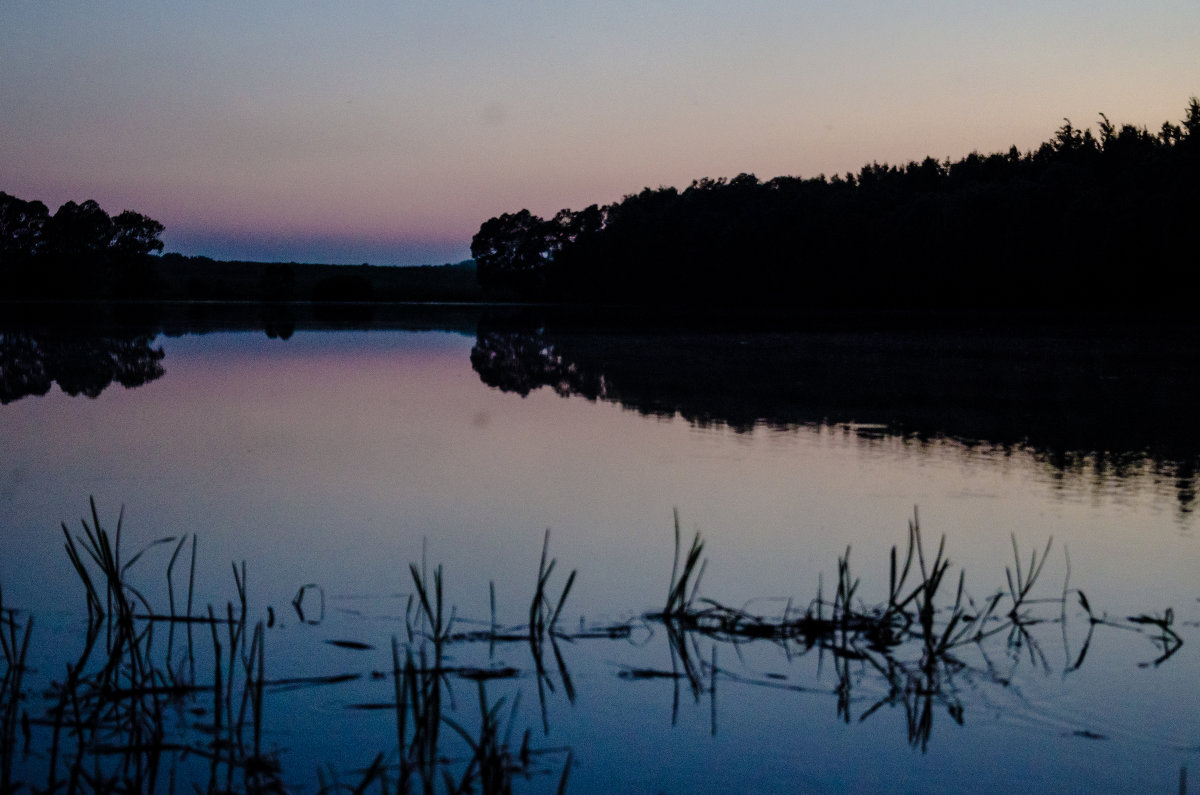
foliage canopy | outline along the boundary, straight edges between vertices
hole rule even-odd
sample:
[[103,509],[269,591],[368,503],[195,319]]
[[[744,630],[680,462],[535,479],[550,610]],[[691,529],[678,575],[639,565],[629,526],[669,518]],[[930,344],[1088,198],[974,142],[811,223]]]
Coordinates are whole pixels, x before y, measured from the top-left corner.
[[1159,306],[1183,300],[1175,286],[1200,264],[1194,229],[1200,209],[1200,102],[1193,97],[1180,124],[1165,122],[1157,132],[1127,124],[1118,127],[1101,114],[1097,135],[1066,120],[1052,138],[1029,152],[972,153],[956,161],[928,158],[898,166],[873,162],[850,174],[809,178],[782,176],[763,182],[752,174],[696,180],[683,191],[672,187],[646,188],[610,205],[562,211],[544,220],[524,209],[486,220],[471,243],[482,284],[516,288],[528,297],[552,300],[844,306],[961,306],[1036,307]]
[[136,295],[150,289],[146,259],[150,253],[162,251],[163,224],[129,209],[112,218],[94,200],[65,202],[52,216],[43,202],[24,200],[0,191],[0,286],[18,295],[65,296],[100,296],[112,291]]

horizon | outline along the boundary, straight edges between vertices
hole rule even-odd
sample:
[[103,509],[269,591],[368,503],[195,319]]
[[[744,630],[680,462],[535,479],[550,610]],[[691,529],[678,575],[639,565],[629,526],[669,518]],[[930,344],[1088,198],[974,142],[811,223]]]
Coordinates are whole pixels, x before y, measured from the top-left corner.
[[645,187],[686,186],[695,179],[753,173],[760,178],[845,174],[872,162],[891,163],[1038,147],[1067,119],[1091,130],[1102,112],[1116,123],[1150,127],[1179,120],[1189,98],[1199,93],[1193,32],[1200,27],[1200,6],[1158,1],[1133,7],[1024,2],[999,8],[926,2],[901,8],[761,2],[735,10],[716,3],[500,9],[487,4],[411,8],[373,2],[338,10],[277,4],[247,8],[230,3],[166,7],[140,0],[114,9],[83,3],[6,5],[0,12],[0,47],[6,70],[0,100],[9,111],[0,120],[0,190],[56,208],[64,202],[94,199],[111,214],[130,208],[163,222],[165,251],[223,259],[334,264],[411,265],[455,263],[469,258],[470,238],[486,218],[527,208],[538,215],[614,202]]

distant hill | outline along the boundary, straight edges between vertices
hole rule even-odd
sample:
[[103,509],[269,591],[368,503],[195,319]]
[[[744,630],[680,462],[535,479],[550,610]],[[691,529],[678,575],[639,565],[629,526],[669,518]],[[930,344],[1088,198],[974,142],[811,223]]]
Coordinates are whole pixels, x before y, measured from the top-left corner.
[[452,264],[405,267],[362,265],[358,266],[244,261],[219,261],[200,256],[189,257],[173,253],[163,255],[152,262],[159,286],[157,293],[163,300],[233,300],[319,302],[475,302],[488,299],[490,294],[478,285],[474,260]]
[[71,301],[208,301],[299,302],[474,302],[505,299],[514,293],[505,289],[486,289],[479,285],[474,259],[443,266],[396,267],[229,261],[171,253],[155,256],[162,248],[163,224],[129,209],[113,217],[94,200],[64,202],[52,215],[45,203],[0,192],[0,300]]

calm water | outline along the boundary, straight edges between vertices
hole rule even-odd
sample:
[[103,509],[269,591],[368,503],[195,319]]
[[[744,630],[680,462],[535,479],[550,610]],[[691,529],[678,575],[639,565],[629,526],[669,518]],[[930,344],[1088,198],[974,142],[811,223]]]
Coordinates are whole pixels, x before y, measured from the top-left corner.
[[[547,680],[537,677],[527,644],[457,644],[448,650],[456,665],[515,667],[521,675],[488,683],[489,699],[521,697],[514,723],[531,731],[547,772],[516,781],[518,790],[554,791],[570,747],[569,791],[902,790],[1176,791],[1181,766],[1196,768],[1200,542],[1193,502],[1198,432],[1188,399],[1198,360],[1186,341],[1164,334],[962,331],[599,330],[457,318],[442,330],[424,317],[420,330],[254,330],[161,334],[90,347],[66,332],[6,332],[5,404],[0,407],[0,575],[4,604],[36,617],[27,711],[42,709],[37,691],[78,647],[84,593],[63,552],[60,520],[77,529],[94,495],[103,523],[113,527],[123,505],[125,550],[183,532],[198,536],[197,603],[222,606],[236,594],[229,561],[247,561],[251,612],[278,616],[263,642],[275,678],[361,673],[353,683],[267,695],[265,744],[278,750],[288,788],[316,792],[318,765],[350,778],[396,744],[392,712],[348,708],[390,700],[391,638],[404,638],[410,562],[444,566],[447,599],[460,619],[489,621],[489,583],[494,582],[499,623],[525,623],[547,527],[558,593],[570,569],[579,571],[560,620],[571,628],[633,622],[629,638],[565,642]],[[698,693],[684,680],[631,674],[672,669],[672,649],[664,627],[638,617],[662,606],[670,580],[676,508],[685,534],[703,533],[708,561],[699,595],[764,616],[831,594],[846,547],[866,606],[887,600],[889,548],[903,543],[916,505],[929,553],[943,534],[956,577],[979,603],[1006,586],[1014,535],[1024,558],[1054,538],[1035,596],[1059,599],[1066,575],[1110,625],[1091,627],[1077,597],[1041,607],[1027,637],[965,647],[933,710],[932,729],[914,740],[905,699],[864,659],[841,672],[837,658],[766,641],[734,644],[703,635],[685,640],[707,674]],[[148,551],[129,574],[156,606],[164,603],[168,545]],[[1163,648],[1129,616],[1163,616],[1169,607],[1183,647],[1158,665]],[[327,608],[320,623],[302,622],[290,602],[308,582],[322,586]],[[451,719],[474,726],[479,720],[474,682],[457,681]],[[40,769],[37,749],[13,762],[19,772]],[[330,639],[369,643],[373,650],[329,646]]]

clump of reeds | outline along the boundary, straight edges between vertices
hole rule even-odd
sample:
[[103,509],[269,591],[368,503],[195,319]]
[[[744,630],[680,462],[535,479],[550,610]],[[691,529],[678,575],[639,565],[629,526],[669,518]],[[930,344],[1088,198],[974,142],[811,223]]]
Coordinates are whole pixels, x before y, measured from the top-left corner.
[[[0,689],[0,792],[12,791],[12,752],[19,727],[28,741],[32,726],[52,729],[46,790],[153,790],[166,766],[174,784],[175,766],[183,757],[208,761],[208,791],[271,790],[281,787],[278,756],[263,746],[264,695],[274,688],[342,682],[359,675],[267,680],[265,635],[273,622],[250,621],[246,563],[232,566],[236,596],[222,609],[193,614],[196,544],[194,535],[186,603],[176,601],[173,573],[188,536],[156,540],[126,560],[121,554],[122,512],[112,535],[102,526],[93,500],[90,517],[74,535],[63,525],[67,555],[83,587],[88,619],[84,649],[55,686],[47,716],[31,719],[21,708],[23,679],[33,620],[0,603],[0,649],[5,667]],[[672,679],[676,695],[672,714],[677,716],[680,687],[686,681],[696,700],[711,699],[713,734],[717,726],[717,679],[736,675],[717,666],[717,644],[776,643],[790,656],[812,651],[832,657],[838,716],[849,723],[855,711],[855,689],[866,674],[882,680],[886,693],[857,716],[860,722],[886,706],[902,710],[911,745],[926,749],[936,713],[944,710],[957,724],[964,721],[957,680],[1002,682],[989,663],[975,670],[965,662],[970,651],[1007,632],[1009,651],[1026,650],[1031,660],[1045,662],[1029,629],[1040,623],[1062,622],[1065,645],[1068,597],[1074,596],[1087,614],[1089,636],[1070,671],[1081,665],[1094,627],[1107,625],[1140,632],[1159,647],[1158,665],[1182,646],[1171,609],[1116,619],[1094,613],[1082,591],[1070,587],[1070,561],[1060,597],[1039,599],[1036,593],[1052,543],[1023,562],[1014,535],[1012,567],[1005,567],[1006,585],[977,604],[967,590],[964,571],[953,575],[944,535],[932,556],[927,554],[915,509],[904,552],[891,547],[886,598],[874,606],[865,602],[863,580],[851,570],[851,549],[837,558],[837,586],[827,600],[819,578],[816,598],[797,610],[790,599],[780,615],[761,615],[699,596],[706,546],[698,531],[685,552],[675,511],[673,564],[663,610],[644,616],[666,628],[672,670],[630,669],[620,672],[627,679]],[[557,597],[549,586],[557,561],[550,557],[546,531],[526,624],[505,628],[497,622],[494,585],[489,584],[491,619],[486,631],[454,633],[457,611],[447,604],[442,567],[409,566],[414,589],[405,614],[406,644],[392,636],[393,705],[395,711],[396,751],[377,754],[352,788],[318,768],[323,790],[435,791],[509,792],[515,776],[531,776],[535,755],[567,752],[558,790],[564,791],[573,759],[570,749],[532,749],[529,729],[513,744],[520,695],[489,702],[484,682],[523,676],[518,668],[446,666],[444,648],[452,643],[528,643],[546,732],[550,733],[545,693],[556,689],[544,650],[550,647],[564,692],[574,702],[574,686],[557,641],[628,638],[630,622],[565,631],[560,620],[577,572],[571,571]],[[169,613],[157,614],[127,575],[152,546],[173,546],[167,570]],[[469,731],[453,716],[453,681],[474,681],[479,700],[479,731]],[[208,741],[172,731],[166,716],[184,701],[203,706],[212,723],[199,728]],[[196,682],[190,628],[208,624],[213,649],[211,678]],[[174,629],[187,626],[186,652],[193,669],[190,677],[172,671]],[[318,594],[323,618],[324,590],[310,583],[300,588],[293,603],[301,623],[320,622],[306,606],[308,593]],[[155,625],[166,621],[171,628],[165,668],[151,654]],[[453,760],[444,747],[445,736],[462,738],[468,753]],[[739,677],[739,682],[797,689],[774,680]],[[342,641],[338,645],[369,650],[369,644]],[[1047,615],[1044,605],[1057,605],[1058,617]]]
[[[892,546],[886,602],[870,607],[860,599],[861,580],[851,573],[849,547],[837,562],[837,585],[831,602],[823,597],[819,580],[817,597],[803,611],[795,611],[790,599],[781,616],[758,615],[697,596],[704,544],[698,532],[688,553],[682,559],[677,511],[675,525],[675,553],[665,608],[644,617],[664,624],[672,654],[672,671],[641,674],[689,681],[697,698],[704,691],[695,640],[699,637],[736,644],[764,641],[779,644],[788,656],[814,649],[833,655],[839,716],[850,721],[852,665],[874,671],[887,683],[888,695],[864,711],[861,721],[886,705],[903,707],[912,745],[923,749],[928,745],[935,706],[941,706],[959,724],[965,711],[953,685],[957,677],[989,679],[998,677],[989,669],[973,671],[958,655],[966,646],[980,646],[991,638],[1007,632],[1010,651],[1025,651],[1036,665],[1047,667],[1046,657],[1029,631],[1034,625],[1059,621],[1065,628],[1068,598],[1073,595],[1086,612],[1090,629],[1103,623],[1147,634],[1162,653],[1151,664],[1158,665],[1177,652],[1183,641],[1172,628],[1173,613],[1133,615],[1122,622],[1095,616],[1084,592],[1069,587],[1069,572],[1060,597],[1035,598],[1033,594],[1049,555],[1052,539],[1024,565],[1014,536],[1012,541],[1014,565],[1005,569],[1007,590],[997,590],[978,605],[967,591],[965,571],[952,578],[943,535],[933,556],[927,556],[916,510],[908,525],[908,544],[903,556]],[[1058,616],[1038,612],[1038,605],[1055,605]],[[1087,642],[1075,662],[1065,672],[1077,669],[1087,649]],[[710,689],[715,690],[715,662]],[[775,687],[779,683],[765,680],[764,685]]]
[[[240,776],[239,787],[258,790],[278,779],[278,763],[262,746],[262,722],[265,679],[265,629],[259,621],[249,633],[246,563],[232,567],[238,603],[229,602],[221,616],[209,606],[206,616],[193,614],[196,549],[194,535],[186,603],[176,603],[174,571],[188,536],[158,539],[124,560],[122,550],[123,510],[112,534],[102,525],[94,499],[90,501],[91,521],[81,520],[82,532],[73,533],[63,524],[66,554],[83,588],[88,619],[84,649],[53,689],[53,703],[46,717],[32,722],[51,727],[46,789],[76,791],[82,786],[103,791],[154,791],[167,760],[173,781],[176,764],[186,757],[210,760],[209,790],[233,790],[235,772]],[[130,570],[152,547],[174,545],[167,567],[168,613],[157,613],[129,577]],[[192,701],[209,692],[212,724],[202,729],[214,739],[206,743],[174,732],[166,717],[186,700]],[[210,685],[195,682],[192,626],[207,623],[212,633],[214,674]],[[190,677],[173,669],[175,627],[186,626],[186,658],[193,668]],[[152,654],[155,625],[166,622],[170,627],[165,665],[159,665]]]
[[[219,611],[210,604],[204,613],[194,613],[195,536],[186,599],[177,599],[175,576],[188,536],[156,540],[126,559],[122,549],[123,511],[113,533],[103,526],[93,499],[90,517],[75,534],[63,525],[66,554],[82,586],[88,620],[83,652],[67,667],[67,676],[52,686],[52,703],[45,716],[31,721],[51,731],[45,790],[154,791],[166,772],[173,790],[178,766],[188,759],[208,765],[207,791],[278,791],[281,772],[276,754],[264,748],[264,697],[270,689],[326,684],[358,677],[354,675],[269,680],[266,675],[266,633],[271,624],[249,620],[247,565],[233,565],[236,596]],[[520,697],[511,702],[507,732],[499,731],[499,710],[508,701],[487,704],[484,681],[521,675],[517,668],[446,668],[442,647],[451,640],[456,610],[446,607],[442,567],[428,576],[414,565],[410,570],[415,588],[408,612],[409,641],[401,655],[399,642],[392,639],[399,765],[391,768],[380,753],[367,769],[356,791],[376,783],[386,792],[392,769],[398,791],[408,791],[414,779],[422,791],[431,791],[441,780],[449,791],[509,791],[514,775],[530,776],[533,757],[546,751],[532,750],[527,729],[518,749],[509,743]],[[0,643],[5,667],[0,696],[3,750],[2,792],[13,791],[11,754],[19,724],[28,736],[30,721],[21,711],[23,677],[33,620],[6,607],[0,591]],[[556,561],[549,558],[547,533],[530,611],[531,623],[520,633],[538,656],[539,685],[550,680],[539,660],[543,642],[549,641],[573,699],[573,689],[555,642],[560,618],[576,575],[572,571],[558,597],[551,598],[549,585]],[[168,544],[172,552],[166,566],[168,612],[157,614],[128,574],[151,547]],[[478,735],[466,731],[445,713],[443,695],[452,675],[477,682],[483,719]],[[207,625],[211,639],[211,675],[196,680],[191,629],[194,624]],[[440,749],[443,722],[455,729],[471,750],[469,758],[453,762]],[[193,666],[190,678],[174,670],[173,643],[176,626],[186,626],[186,659]],[[170,629],[165,666],[151,653],[155,625],[166,622]],[[171,714],[183,714],[187,711],[209,716],[209,723],[179,730],[168,721]],[[303,613],[306,592],[317,592],[324,612],[324,590],[312,583],[299,589],[294,604],[301,622],[320,621]],[[490,642],[502,633],[495,620],[494,590]],[[559,788],[564,788],[571,761],[569,751]],[[202,780],[192,777],[192,785],[204,789]]]

